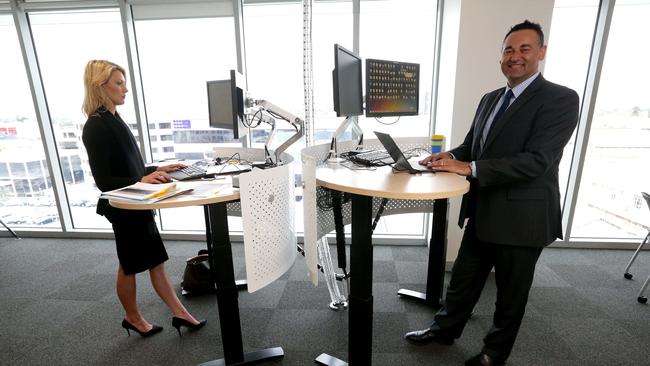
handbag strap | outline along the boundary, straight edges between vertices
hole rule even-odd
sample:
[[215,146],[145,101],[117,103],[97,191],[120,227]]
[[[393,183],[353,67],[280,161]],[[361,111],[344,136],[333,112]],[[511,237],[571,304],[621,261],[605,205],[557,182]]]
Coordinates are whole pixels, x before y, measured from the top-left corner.
[[200,262],[207,261],[209,258],[208,254],[200,254],[186,259],[186,263],[189,264],[195,264]]

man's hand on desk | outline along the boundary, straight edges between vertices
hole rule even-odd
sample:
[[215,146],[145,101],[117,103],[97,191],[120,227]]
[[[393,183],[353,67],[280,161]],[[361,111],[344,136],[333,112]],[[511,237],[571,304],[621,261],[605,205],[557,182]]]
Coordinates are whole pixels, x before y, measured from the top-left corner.
[[464,176],[470,176],[472,172],[470,163],[453,159],[452,155],[446,152],[440,152],[442,153],[433,154],[419,161],[420,164],[426,166],[431,169],[435,171],[452,172]]
[[440,152],[442,153],[438,153],[430,155],[423,159],[419,161],[419,164],[422,165],[427,166],[431,162],[443,159],[453,159],[452,155],[446,152]]

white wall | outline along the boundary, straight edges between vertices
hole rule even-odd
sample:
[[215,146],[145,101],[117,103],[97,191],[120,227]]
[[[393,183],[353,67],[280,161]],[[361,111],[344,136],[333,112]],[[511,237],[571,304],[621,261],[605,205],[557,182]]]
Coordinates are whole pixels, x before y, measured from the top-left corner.
[[[462,142],[470,126],[480,98],[486,93],[505,85],[506,81],[500,70],[499,64],[502,40],[511,26],[527,19],[541,24],[547,38],[549,34],[554,0],[447,0],[444,5],[440,68],[439,93],[439,106],[436,114],[437,126],[448,125],[447,121],[451,120],[451,129],[447,131],[436,129],[436,133],[448,135],[448,148],[456,146]],[[458,219],[461,198],[450,199],[448,230],[448,240],[447,261],[451,263],[455,260],[463,233],[456,224]],[[543,70],[543,64],[539,67]]]

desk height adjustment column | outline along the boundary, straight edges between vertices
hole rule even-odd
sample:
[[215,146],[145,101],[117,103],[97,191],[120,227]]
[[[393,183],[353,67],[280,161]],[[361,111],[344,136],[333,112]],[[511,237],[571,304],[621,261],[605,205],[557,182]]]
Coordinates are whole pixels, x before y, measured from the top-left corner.
[[432,228],[432,233],[429,245],[429,251],[427,275],[426,293],[405,289],[398,290],[398,296],[422,302],[437,309],[441,307],[442,296],[444,289],[444,280],[446,261],[447,235],[446,237],[447,226],[448,199],[436,199],[434,202]]
[[282,347],[269,348],[249,353],[243,353],[242,333],[238,303],[238,289],[235,281],[231,243],[229,239],[229,234],[226,203],[215,203],[204,206],[205,211],[207,234],[211,270],[216,286],[218,309],[224,354],[224,358],[203,363],[198,366],[247,365],[283,358],[284,354]]

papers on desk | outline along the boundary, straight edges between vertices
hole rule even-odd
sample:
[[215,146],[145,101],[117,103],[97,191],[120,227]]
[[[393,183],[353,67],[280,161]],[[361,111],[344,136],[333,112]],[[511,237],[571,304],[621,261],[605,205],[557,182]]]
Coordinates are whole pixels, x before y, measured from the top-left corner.
[[114,199],[133,202],[152,203],[190,191],[193,188],[181,188],[176,186],[176,183],[151,184],[149,183],[138,182],[129,186],[110,191],[104,192],[99,197],[114,200]]
[[208,198],[213,197],[226,190],[232,187],[230,184],[211,184],[206,182],[202,184],[196,184],[192,192],[192,197],[199,197]]

